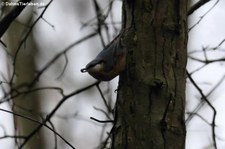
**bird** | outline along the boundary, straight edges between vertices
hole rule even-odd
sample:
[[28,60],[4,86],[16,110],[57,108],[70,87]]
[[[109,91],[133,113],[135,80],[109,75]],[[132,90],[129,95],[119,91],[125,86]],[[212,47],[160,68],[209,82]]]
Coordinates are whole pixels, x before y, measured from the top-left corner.
[[98,80],[103,81],[109,81],[116,77],[117,76],[125,69],[126,65],[126,52],[125,48],[121,45],[121,39],[122,41],[121,34],[120,34],[106,46],[96,57],[96,58],[87,64],[85,68],[81,69],[82,74],[83,73],[87,72],[93,77]]

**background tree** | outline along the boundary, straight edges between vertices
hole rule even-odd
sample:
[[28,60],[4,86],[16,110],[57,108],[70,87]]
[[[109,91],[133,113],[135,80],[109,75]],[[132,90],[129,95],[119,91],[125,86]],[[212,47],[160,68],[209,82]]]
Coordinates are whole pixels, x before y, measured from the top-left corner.
[[[150,117],[152,122],[156,122],[159,127],[150,131],[156,132],[146,134],[148,138],[155,138],[154,142],[167,140],[164,145],[168,147],[175,145],[184,146],[184,133],[182,121],[184,107],[179,106],[184,99],[184,85],[176,84],[180,79],[184,84],[184,67],[186,59],[183,54],[186,48],[185,21],[186,6],[176,1],[149,4],[149,2],[141,1],[123,1],[123,21],[122,30],[126,29],[127,33],[123,37],[123,46],[128,49],[127,69],[121,76],[118,97],[123,99],[118,100],[115,119],[113,115],[118,78],[108,82],[100,82],[95,80],[88,75],[81,74],[80,70],[102,50],[121,30],[121,1],[115,0],[103,1],[63,0],[52,0],[48,1],[39,1],[44,5],[20,7],[1,6],[0,32],[2,36],[0,54],[1,58],[0,69],[1,92],[0,109],[0,148],[24,148],[34,140],[48,142],[42,148],[76,148],[81,149],[110,148],[111,144],[115,146],[124,145],[124,142],[118,142],[120,137],[132,144],[134,140],[144,140],[145,135],[132,135],[135,129],[148,132],[139,126],[151,120],[144,121]],[[223,28],[213,34],[213,30],[218,28],[202,27],[211,16],[217,26],[224,26],[222,17],[215,17],[224,10],[225,2],[216,0],[200,0],[191,3],[188,11],[189,21],[189,34],[187,78],[187,102],[186,111],[187,141],[186,148],[199,148],[222,148],[224,144],[222,132],[224,129],[222,101],[223,96],[222,92],[224,76],[223,66],[224,60],[224,36],[219,34],[223,32]],[[34,126],[25,133],[21,133],[21,125],[13,122],[13,117],[19,121],[25,120]],[[128,125],[126,133],[131,136],[120,135],[124,127],[117,129],[121,122]],[[178,135],[182,136],[177,144],[169,145],[172,139]],[[209,30],[212,37],[209,42],[204,39]],[[127,111],[130,106],[129,112],[134,112],[129,115],[120,109],[123,105]],[[135,90],[137,97],[127,98]],[[151,96],[150,104],[142,104]],[[207,76],[208,71],[212,74],[212,82]],[[143,115],[143,119],[133,120],[139,115]],[[127,117],[120,117],[120,113],[124,113]],[[212,140],[203,144],[208,137]],[[24,29],[15,31],[14,27]],[[27,20],[27,14],[33,15]],[[197,131],[204,128],[204,133]],[[143,79],[145,74],[151,74]],[[155,128],[155,124],[148,127]],[[32,12],[27,11],[32,7]],[[177,124],[174,128],[173,121]],[[181,24],[179,20],[185,20]],[[199,42],[203,45],[201,49]],[[177,79],[176,75],[182,77]],[[114,134],[113,143],[111,139]],[[158,110],[158,114],[153,112]],[[199,33],[201,29],[205,30]],[[183,43],[179,44],[181,39]],[[154,134],[158,136],[149,136]]]

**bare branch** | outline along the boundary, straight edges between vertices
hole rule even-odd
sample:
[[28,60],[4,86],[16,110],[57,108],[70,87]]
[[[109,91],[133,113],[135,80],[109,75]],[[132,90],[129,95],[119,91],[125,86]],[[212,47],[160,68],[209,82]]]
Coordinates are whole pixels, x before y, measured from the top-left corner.
[[115,121],[111,120],[100,120],[93,117],[90,117],[90,119],[100,123],[113,123]]
[[[193,118],[194,114],[195,113],[196,113],[205,105],[205,101],[203,99],[196,107],[192,112],[193,113],[190,113],[186,120],[186,124],[187,123]],[[206,97],[209,97],[221,84],[225,79],[225,73],[223,76],[216,84],[211,90],[212,91],[209,91],[206,95]]]
[[211,123],[207,121],[204,117],[197,113],[189,112],[186,113],[190,115],[195,115],[199,117],[201,119],[206,123],[209,125],[211,125]]
[[[64,142],[73,148],[74,148],[68,141],[57,132],[46,124],[47,123],[42,123],[38,121],[23,115],[18,114],[14,112],[13,112],[3,109],[0,108],[0,112],[1,111],[12,114],[19,117],[29,120],[35,123],[40,124],[40,125],[45,127],[52,131],[53,133],[54,131],[54,134],[61,138]],[[28,140],[29,138],[29,136],[10,136],[10,137],[14,138],[18,138]],[[9,137],[9,135],[5,135],[4,137],[8,136]]]
[[40,15],[33,23],[29,29],[25,36],[20,43],[15,53],[14,59],[13,62],[13,67],[14,65],[13,70],[12,76],[10,82],[12,85],[15,75],[16,69],[15,65],[18,55],[20,51],[21,47],[26,40],[30,34],[34,27],[41,18],[43,18],[43,16],[47,9],[49,7],[53,0],[50,0],[48,4],[46,5],[44,9]]
[[65,54],[73,48],[71,47],[73,47],[79,44],[88,39],[90,39],[90,38],[95,36],[96,35],[98,34],[95,32],[93,33],[92,33],[75,42],[70,45],[63,50],[61,50],[63,51],[59,53],[53,58],[41,69],[33,80],[30,84],[30,87],[32,87],[42,74],[53,64],[54,64],[55,61],[59,59],[58,58]]
[[[50,121],[50,120],[56,112],[66,100],[73,96],[78,94],[93,87],[94,86],[95,86],[101,82],[98,82],[100,81],[96,82],[88,86],[75,91],[63,97],[50,113],[49,113],[43,122],[37,126],[37,128],[30,133],[27,137],[27,139],[23,142],[19,148],[22,149],[25,144],[41,129],[44,125],[45,124]],[[69,146],[74,149],[76,149],[72,146]]]
[[195,11],[210,1],[211,0],[200,0],[196,3],[189,9],[188,14],[189,15],[190,15]]
[[0,41],[0,42],[6,49],[7,45],[1,40]]
[[100,94],[105,106],[106,106],[106,107],[108,111],[108,112],[112,112],[111,106],[107,103],[106,98],[105,98],[103,93],[99,85],[97,85],[97,88]]
[[212,128],[212,133],[213,145],[215,149],[217,149],[216,137],[215,128],[216,124],[215,126],[216,116],[217,112],[215,108],[210,102],[207,98],[207,96],[205,96],[201,89],[194,80],[191,76],[189,72],[186,70],[187,75],[189,79],[194,86],[198,91],[202,97],[202,98],[209,106],[212,110],[213,112],[213,116],[211,124]]
[[209,60],[205,59],[207,60],[203,60],[193,57],[189,56],[190,59],[203,63],[208,64],[216,62],[225,62],[225,58],[221,58],[212,60]]
[[191,31],[195,26],[199,24],[208,13],[218,4],[219,0],[217,0],[212,7],[201,16],[200,15],[200,19],[193,25],[189,28],[189,31]]

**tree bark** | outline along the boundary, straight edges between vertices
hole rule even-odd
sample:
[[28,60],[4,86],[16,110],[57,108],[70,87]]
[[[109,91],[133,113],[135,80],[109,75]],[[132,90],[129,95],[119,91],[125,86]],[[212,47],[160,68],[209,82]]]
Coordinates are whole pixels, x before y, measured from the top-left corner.
[[168,1],[156,0],[124,0],[123,5],[123,29],[126,30],[122,40],[122,46],[127,49],[127,64],[126,69],[120,77],[118,96],[115,111],[115,124],[112,131],[113,135],[112,144],[112,149],[185,149],[185,137],[186,133],[184,120],[185,100],[185,79],[186,81],[185,71],[187,55],[186,56],[187,38],[187,0],[172,0]]

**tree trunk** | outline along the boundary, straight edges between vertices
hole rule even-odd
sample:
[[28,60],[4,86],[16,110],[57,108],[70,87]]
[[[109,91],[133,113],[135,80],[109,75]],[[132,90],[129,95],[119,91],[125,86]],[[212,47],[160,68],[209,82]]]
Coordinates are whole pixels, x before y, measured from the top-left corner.
[[[27,45],[21,47],[20,51],[18,54],[13,66],[15,70],[15,76],[13,83],[11,87],[12,89],[30,82],[34,79],[36,70],[35,57],[38,50],[34,41],[32,32],[24,44]],[[39,113],[41,108],[40,103],[39,95],[36,93],[28,93],[13,99],[13,112],[14,112],[23,116],[31,118],[35,120],[39,120],[40,118]],[[15,57],[17,50],[18,44],[20,44],[20,40],[23,38],[26,33],[27,27],[23,24],[29,24],[28,21],[30,21],[32,16],[31,15],[27,15],[27,22],[19,23],[13,22],[7,31],[8,47],[13,56]],[[14,116],[15,123],[15,127],[16,135],[21,136],[28,136],[38,125],[38,124],[26,119],[20,117]],[[44,134],[40,131],[30,139],[22,149],[45,149],[45,144]],[[19,146],[24,140],[18,138]],[[32,14],[31,12],[27,14]],[[24,88],[25,90],[28,88]],[[17,91],[23,91],[22,90]]]
[[186,135],[184,119],[185,101],[185,84],[186,76],[185,76],[187,37],[187,0],[172,0],[168,1],[156,0],[124,0],[123,7],[123,27],[126,31],[121,44],[127,49],[127,64],[126,71],[120,77],[118,96],[115,115],[115,124],[112,131],[113,135],[112,146],[113,149],[181,149],[185,148],[185,135]]

